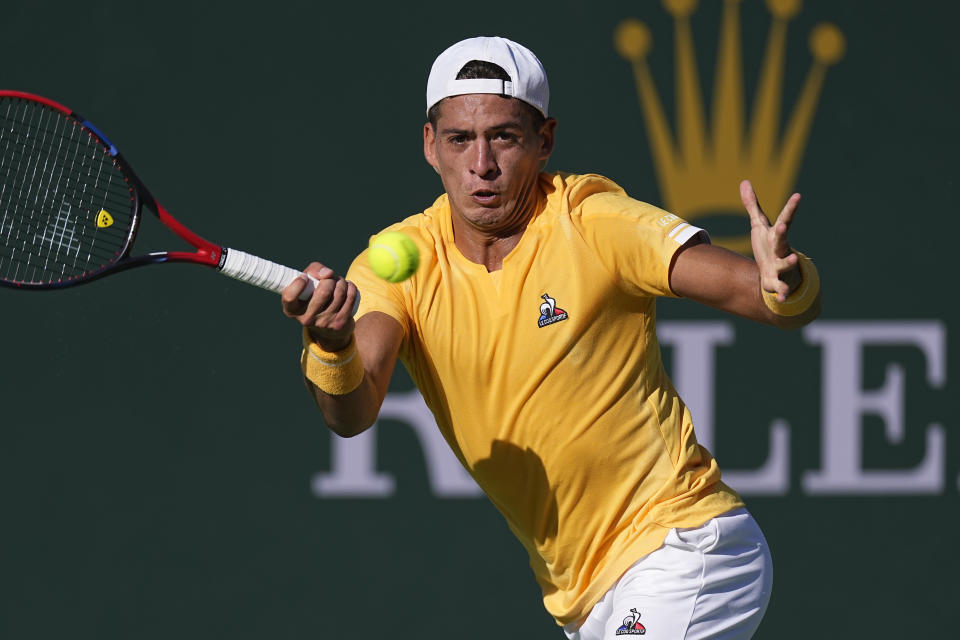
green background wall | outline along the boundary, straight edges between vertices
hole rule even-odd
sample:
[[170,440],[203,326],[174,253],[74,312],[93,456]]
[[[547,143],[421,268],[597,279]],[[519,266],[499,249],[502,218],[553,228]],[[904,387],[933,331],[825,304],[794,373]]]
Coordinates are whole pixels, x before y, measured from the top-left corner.
[[[544,612],[523,551],[485,499],[436,496],[419,439],[402,420],[382,420],[376,432],[377,469],[394,477],[397,490],[384,499],[321,496],[311,489],[316,474],[331,470],[332,442],[298,379],[298,328],[279,313],[279,299],[204,270],[177,266],[139,270],[57,294],[0,290],[3,366],[0,375],[0,638],[339,638],[382,633],[401,638],[562,638]],[[787,486],[746,498],[775,551],[775,594],[759,638],[864,637],[894,633],[937,638],[958,621],[960,446],[955,376],[957,189],[960,56],[954,40],[958,12],[951,3],[807,1],[789,29],[783,105],[791,109],[810,64],[806,35],[822,20],[838,24],[848,41],[845,58],[829,70],[796,186],[805,197],[791,240],[816,259],[824,280],[824,313],[809,332],[782,333],[672,300],[660,306],[665,322],[721,322],[735,338],[717,349],[709,379],[715,400],[716,452],[724,469],[757,469],[769,455],[771,420],[782,417],[790,427]],[[553,169],[607,174],[639,199],[661,202],[630,67],[613,49],[612,34],[619,21],[634,16],[649,24],[656,42],[649,59],[668,112],[672,114],[672,18],[653,0],[460,5],[451,3],[215,3],[55,2],[7,0],[0,23],[0,87],[38,92],[79,110],[112,137],[162,203],[191,227],[212,239],[297,266],[317,258],[343,272],[372,232],[431,203],[441,186],[421,157],[425,77],[435,54],[461,37],[494,33],[520,40],[537,52],[551,75],[553,113],[561,122]],[[829,433],[862,433],[862,467],[886,472],[915,469],[932,449],[941,452],[933,486],[866,492],[856,485],[827,495],[810,489],[809,474],[824,467],[828,353],[815,328],[867,331],[874,320],[924,328],[946,340],[924,351],[908,340],[865,348],[849,369],[862,390],[892,390],[902,372],[903,433],[890,434],[882,412],[866,409]],[[770,21],[764,2],[744,0],[741,7],[748,106]],[[709,97],[721,2],[706,0],[692,19],[704,92]],[[169,237],[148,231],[144,238],[160,249]],[[392,392],[411,387],[401,371]],[[927,439],[935,422],[940,444]]]

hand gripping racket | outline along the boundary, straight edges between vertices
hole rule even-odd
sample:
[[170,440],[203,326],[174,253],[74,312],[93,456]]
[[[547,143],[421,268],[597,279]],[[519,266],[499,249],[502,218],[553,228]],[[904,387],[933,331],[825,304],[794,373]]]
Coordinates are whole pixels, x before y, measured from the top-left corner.
[[[302,272],[241,251],[211,243],[183,226],[156,201],[109,139],[81,115],[51,100],[23,92],[0,90],[0,285],[34,289],[60,288],[84,283],[115,272],[148,264],[180,262],[212,266],[228,276],[279,293]],[[133,256],[129,255],[136,236],[144,203],[174,233],[197,249],[193,252],[161,251]],[[317,281],[311,278],[300,299],[309,299]]]

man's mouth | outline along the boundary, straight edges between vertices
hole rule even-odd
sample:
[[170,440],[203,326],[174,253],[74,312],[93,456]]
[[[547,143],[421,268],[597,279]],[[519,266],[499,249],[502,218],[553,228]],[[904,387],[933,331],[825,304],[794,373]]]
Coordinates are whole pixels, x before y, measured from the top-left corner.
[[477,190],[471,194],[472,199],[479,204],[483,205],[492,203],[499,196],[496,192],[489,190]]

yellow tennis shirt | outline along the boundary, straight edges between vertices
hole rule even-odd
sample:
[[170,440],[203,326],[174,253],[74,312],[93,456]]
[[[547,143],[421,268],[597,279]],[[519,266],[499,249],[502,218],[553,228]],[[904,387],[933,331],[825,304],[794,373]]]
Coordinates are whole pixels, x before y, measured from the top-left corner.
[[347,273],[363,294],[357,317],[376,310],[394,317],[405,329],[400,358],[414,379],[449,445],[502,514],[527,551],[549,613],[562,625],[582,618],[632,563],[660,546],[669,528],[696,526],[743,503],[720,479],[720,472],[712,456],[696,442],[690,415],[664,371],[655,332],[656,296],[673,296],[667,278],[673,254],[699,229],[660,209],[629,198],[615,183],[596,175],[540,174],[541,208],[497,273],[466,259],[455,246],[448,197],[442,196],[428,209],[388,228],[408,234],[421,248],[421,264],[413,278],[393,285],[374,276],[363,252]]

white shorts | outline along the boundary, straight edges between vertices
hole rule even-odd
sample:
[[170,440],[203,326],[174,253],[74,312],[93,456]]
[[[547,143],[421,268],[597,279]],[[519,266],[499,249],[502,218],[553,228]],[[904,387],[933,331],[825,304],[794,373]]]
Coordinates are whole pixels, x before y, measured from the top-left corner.
[[738,509],[712,519],[700,527],[671,529],[662,546],[634,563],[593,608],[581,626],[574,623],[565,626],[564,631],[570,640],[616,640],[621,637],[643,636],[660,640],[743,640],[751,638],[760,623],[769,601],[772,585],[772,562],[766,542],[757,523],[745,509]]

